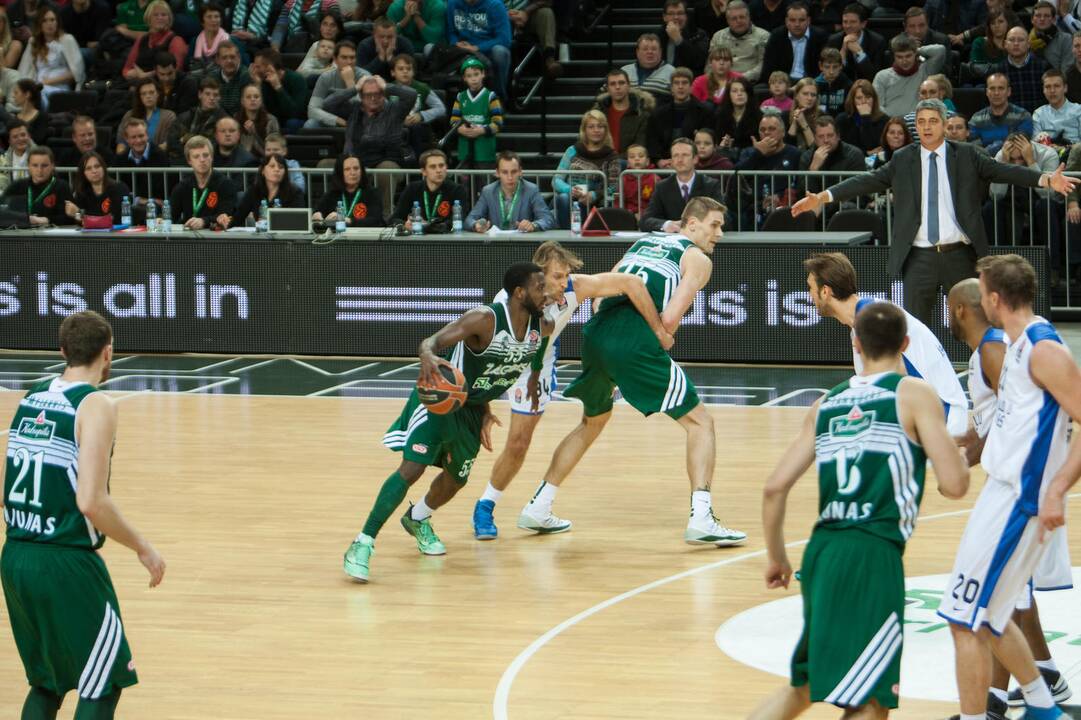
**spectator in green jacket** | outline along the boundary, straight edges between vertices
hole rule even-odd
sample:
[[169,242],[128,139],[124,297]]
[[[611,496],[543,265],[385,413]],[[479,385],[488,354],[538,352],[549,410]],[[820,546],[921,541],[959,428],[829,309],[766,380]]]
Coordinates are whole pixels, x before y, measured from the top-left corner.
[[446,0],[394,0],[387,12],[387,17],[395,23],[400,34],[410,40],[417,48],[422,48],[425,55],[429,54],[434,46],[446,43]]

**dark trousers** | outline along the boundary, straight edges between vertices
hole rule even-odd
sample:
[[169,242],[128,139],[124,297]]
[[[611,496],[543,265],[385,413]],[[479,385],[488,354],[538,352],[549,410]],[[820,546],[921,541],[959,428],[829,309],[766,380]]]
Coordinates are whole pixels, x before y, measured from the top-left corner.
[[939,288],[944,295],[959,281],[976,276],[976,253],[970,245],[950,252],[940,252],[933,248],[911,248],[904,264],[903,273],[904,305],[906,310],[934,330],[934,312],[936,305],[940,303]]

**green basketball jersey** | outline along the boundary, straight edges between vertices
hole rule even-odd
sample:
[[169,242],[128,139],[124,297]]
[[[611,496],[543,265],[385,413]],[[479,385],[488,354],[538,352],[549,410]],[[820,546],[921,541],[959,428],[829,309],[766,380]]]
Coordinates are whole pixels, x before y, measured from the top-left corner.
[[[468,88],[460,92],[457,98],[463,120],[468,122],[475,126],[486,127],[492,122],[491,103],[493,92],[487,88],[483,88],[474,96]],[[496,136],[487,134],[472,139],[459,136],[458,143],[459,159],[470,158],[477,161],[491,161],[495,159],[496,149]],[[474,152],[470,153],[470,146]]]
[[922,447],[909,439],[899,419],[897,401],[897,387],[903,377],[895,372],[868,377],[856,376],[832,389],[821,403],[816,420],[816,457],[819,479],[819,516],[815,528],[847,529],[856,528],[894,542],[903,547],[913,532],[924,485],[926,457]]
[[462,341],[453,348],[449,361],[463,372],[468,393],[467,405],[479,405],[498,398],[517,382],[523,371],[528,368],[541,343],[540,318],[531,318],[523,338],[519,339],[515,336],[508,305],[501,301],[484,306],[494,314],[495,326],[491,342],[485,350],[476,354]]
[[[688,238],[677,235],[671,236],[646,236],[634,243],[619,262],[616,271],[637,275],[643,279],[659,313],[668,303],[681,279],[681,261],[685,252],[695,245]],[[602,311],[630,303],[626,295],[604,300],[601,307]]]
[[76,413],[83,400],[98,389],[86,383],[69,383],[56,378],[31,388],[19,404],[9,432],[3,493],[4,513],[8,539],[37,542],[92,549],[101,548],[105,539],[79,510],[77,504],[79,450],[75,436]]

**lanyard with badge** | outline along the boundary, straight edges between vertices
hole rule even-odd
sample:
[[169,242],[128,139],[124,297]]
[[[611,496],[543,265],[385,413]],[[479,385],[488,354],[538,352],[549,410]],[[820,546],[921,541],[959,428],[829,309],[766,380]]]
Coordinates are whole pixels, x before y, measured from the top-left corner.
[[508,207],[504,194],[500,191],[501,229],[509,229],[508,225],[513,216],[515,207],[518,201],[521,189],[520,183],[516,189]]
[[192,187],[192,196],[193,216],[197,217],[206,201],[207,198],[210,191],[209,184],[204,188],[201,195],[197,196],[196,188]]
[[359,187],[353,196],[352,201],[347,204],[346,202],[344,192],[341,196],[341,201],[346,211],[346,217],[352,217],[354,208],[358,203],[361,197],[361,190]]
[[46,186],[36,198],[34,196],[32,184],[28,187],[27,204],[28,214],[33,214],[33,206],[40,201],[51,192],[55,184],[55,178],[52,178]]
[[425,189],[422,194],[427,222],[432,222],[435,217],[435,212],[438,210],[442,197],[441,193],[437,194],[433,203],[429,206],[429,192]]

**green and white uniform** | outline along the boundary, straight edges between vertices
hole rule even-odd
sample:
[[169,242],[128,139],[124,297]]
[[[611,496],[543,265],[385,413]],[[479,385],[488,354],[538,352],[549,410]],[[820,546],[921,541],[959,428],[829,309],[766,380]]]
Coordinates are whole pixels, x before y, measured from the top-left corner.
[[383,444],[390,449],[402,452],[405,459],[414,462],[442,467],[460,484],[466,483],[480,445],[480,431],[487,403],[503,395],[528,367],[541,342],[540,319],[532,317],[522,339],[515,336],[508,306],[505,302],[495,302],[484,307],[494,316],[495,328],[491,342],[482,353],[474,353],[464,342],[459,342],[450,352],[448,360],[463,373],[468,394],[467,403],[455,412],[442,415],[429,413],[414,389],[402,413],[384,436]]
[[80,452],[75,432],[76,415],[83,400],[98,390],[91,385],[54,379],[33,387],[20,402],[10,428],[3,493],[6,540],[0,560],[0,574],[13,633],[30,685],[61,695],[77,688],[81,698],[94,701],[137,682],[114,588],[105,565],[97,551],[106,539],[78,509],[76,495],[79,479]]
[[[479,127],[487,127],[492,121],[491,103],[494,92],[485,87],[475,95],[467,88],[460,92],[457,98],[463,120]],[[468,158],[475,161],[486,162],[494,161],[496,156],[496,136],[488,134],[475,138],[469,138],[459,135],[458,142],[458,155],[460,159]]]
[[[591,417],[610,412],[613,404],[613,388],[618,387],[624,399],[645,415],[662,411],[677,420],[698,405],[699,401],[694,385],[662,347],[648,324],[625,295],[603,300],[599,311],[583,327],[581,375],[567,387],[563,396],[579,398],[583,402],[585,415]],[[670,300],[682,278],[680,267],[683,255],[694,245],[687,237],[675,236],[647,236],[636,242],[621,259],[616,271],[636,275],[642,278],[658,312],[662,311]]]
[[800,574],[805,626],[792,659],[792,686],[809,685],[811,700],[846,707],[861,706],[874,699],[885,708],[897,707],[903,632],[904,598],[903,550],[913,531],[923,493],[926,459],[923,448],[908,437],[899,419],[896,390],[903,377],[895,372],[865,377],[856,376],[832,389],[820,404],[816,424],[816,457],[819,480],[819,517],[803,558]]

